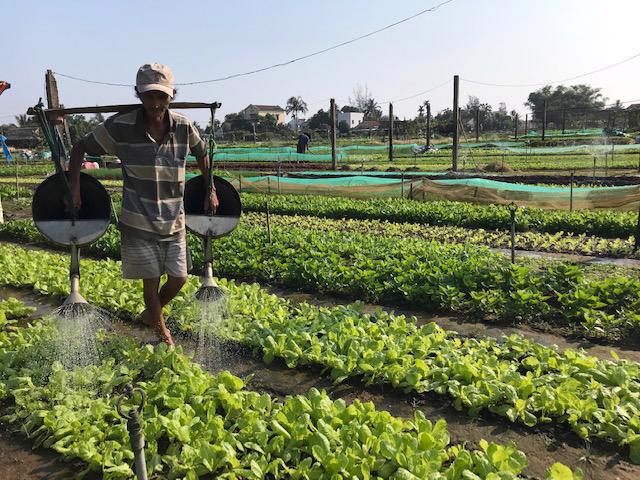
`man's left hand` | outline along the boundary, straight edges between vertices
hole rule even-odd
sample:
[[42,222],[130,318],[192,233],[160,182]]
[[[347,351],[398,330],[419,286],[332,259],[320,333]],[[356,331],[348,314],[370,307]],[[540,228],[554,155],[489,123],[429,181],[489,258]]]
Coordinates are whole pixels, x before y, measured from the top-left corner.
[[206,196],[205,195],[204,210],[207,213],[211,212],[211,214],[215,214],[219,206],[219,201],[215,190],[211,192],[210,197]]

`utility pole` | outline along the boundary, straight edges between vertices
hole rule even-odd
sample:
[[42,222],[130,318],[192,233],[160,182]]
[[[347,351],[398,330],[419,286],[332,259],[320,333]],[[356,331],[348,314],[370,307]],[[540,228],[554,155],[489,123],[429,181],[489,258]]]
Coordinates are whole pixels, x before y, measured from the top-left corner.
[[563,108],[562,113],[562,135],[566,134],[565,133],[566,117],[566,109]]
[[393,142],[394,124],[393,107],[392,103],[389,103],[389,151],[388,156],[389,162],[393,162]]
[[546,140],[545,139],[546,126],[547,110],[547,102],[546,98],[543,102],[543,116],[542,135],[542,141]]
[[430,102],[427,101],[426,105],[427,119],[427,135],[426,144],[428,148],[430,146],[431,130],[431,113]]
[[476,143],[480,142],[479,141],[480,123],[480,112],[479,108],[476,108],[475,117],[475,135]]
[[458,116],[459,110],[458,106],[459,96],[459,76],[454,74],[453,106],[453,135],[452,158],[452,171],[457,171],[458,167],[458,147],[459,137],[458,139],[459,131],[459,120]]
[[331,128],[331,144],[332,166],[332,170],[337,170],[336,140],[336,110],[335,99],[331,97],[330,102]]
[[526,135],[528,132],[528,114],[529,113],[525,114],[525,121],[524,134]]
[[518,137],[518,115],[516,112],[514,122],[514,135],[516,141]]

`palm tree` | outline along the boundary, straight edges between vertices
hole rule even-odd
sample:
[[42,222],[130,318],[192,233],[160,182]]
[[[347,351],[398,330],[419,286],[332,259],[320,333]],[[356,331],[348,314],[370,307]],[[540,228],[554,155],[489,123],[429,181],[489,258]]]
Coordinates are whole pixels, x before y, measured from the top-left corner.
[[373,98],[369,98],[366,102],[364,107],[364,111],[363,111],[365,119],[379,119],[382,115],[382,111],[377,102]]
[[305,113],[308,111],[306,102],[300,96],[296,97],[293,96],[288,99],[285,110],[287,114],[293,114],[295,122],[295,130],[298,131],[298,112]]
[[24,127],[33,123],[33,117],[31,117],[25,114],[20,114],[15,116],[15,119],[18,124],[19,127]]

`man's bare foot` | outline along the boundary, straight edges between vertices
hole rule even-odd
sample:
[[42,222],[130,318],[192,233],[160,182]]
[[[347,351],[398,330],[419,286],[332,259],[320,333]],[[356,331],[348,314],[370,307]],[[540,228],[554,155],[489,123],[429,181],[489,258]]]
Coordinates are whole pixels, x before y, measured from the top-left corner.
[[140,314],[139,318],[144,324],[155,329],[159,336],[161,341],[165,343],[170,346],[175,346],[175,343],[173,339],[170,331],[163,322],[157,323],[153,323],[149,317],[146,309]]
[[148,313],[146,309],[137,317],[146,325],[152,327],[154,326],[150,319],[148,317],[147,313]]
[[175,346],[175,343],[172,337],[170,330],[163,324],[160,324],[156,329],[162,341],[165,343],[169,346]]

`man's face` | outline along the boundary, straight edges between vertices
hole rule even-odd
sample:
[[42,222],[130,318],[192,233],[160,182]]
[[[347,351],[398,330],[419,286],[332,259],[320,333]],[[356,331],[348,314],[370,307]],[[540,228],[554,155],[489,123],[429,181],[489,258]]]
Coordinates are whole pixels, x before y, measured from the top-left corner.
[[171,99],[171,97],[162,91],[154,90],[144,92],[139,95],[148,118],[156,120],[162,120],[167,112]]

